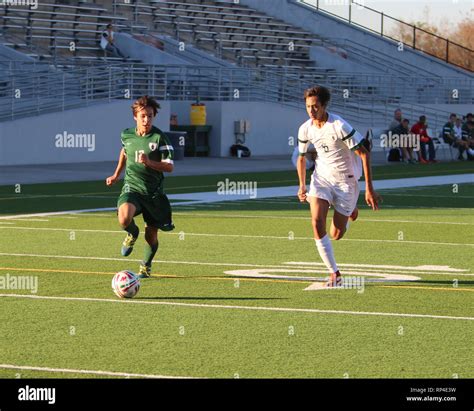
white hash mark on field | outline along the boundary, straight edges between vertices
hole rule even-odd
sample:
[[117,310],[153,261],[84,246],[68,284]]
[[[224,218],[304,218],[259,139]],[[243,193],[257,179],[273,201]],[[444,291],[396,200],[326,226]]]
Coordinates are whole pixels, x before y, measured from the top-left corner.
[[0,369],[26,370],[33,371],[38,371],[58,373],[69,373],[80,374],[95,375],[112,376],[128,378],[136,378],[159,379],[181,379],[192,378],[190,377],[185,377],[164,375],[142,374],[120,372],[95,370],[75,369],[53,368],[47,367],[25,366],[16,365],[8,364],[0,364]]
[[[428,241],[402,240],[374,239],[345,238],[339,241],[348,242],[359,242],[382,243],[388,243],[402,245],[408,244],[439,245],[457,246],[474,247],[474,244],[470,243],[451,243]],[[206,237],[217,238],[247,238],[258,239],[281,240],[288,241],[288,236],[253,235],[231,234],[201,233],[196,233],[186,232],[186,236]],[[108,233],[123,234],[123,231],[119,230],[105,230],[83,229],[62,228],[30,227],[24,227],[18,226],[12,227],[8,226],[4,227],[2,225],[1,229],[23,230],[38,231],[58,231],[69,232],[73,231],[77,232]],[[293,240],[305,241],[314,240],[312,237],[294,237]],[[172,236],[179,236],[180,232],[173,233],[169,232],[165,232],[161,234]]]
[[184,303],[179,302],[159,301],[127,300],[109,299],[78,297],[45,296],[22,294],[0,294],[0,297],[7,298],[21,298],[37,300],[69,301],[82,302],[98,302],[105,303],[128,304],[157,305],[164,306],[197,308],[220,309],[258,311],[304,313],[323,314],[354,315],[367,316],[400,317],[434,319],[463,320],[474,321],[474,317],[451,316],[426,314],[404,313],[376,312],[355,311],[341,310],[329,310],[305,308],[275,307],[251,306],[224,305],[212,304]]

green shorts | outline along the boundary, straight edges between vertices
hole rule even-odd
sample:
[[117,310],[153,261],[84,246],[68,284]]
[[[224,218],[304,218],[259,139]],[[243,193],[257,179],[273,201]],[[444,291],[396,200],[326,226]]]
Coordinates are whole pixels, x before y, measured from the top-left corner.
[[135,216],[142,214],[145,222],[148,227],[154,227],[164,231],[171,231],[175,228],[172,222],[172,215],[170,202],[165,194],[161,193],[157,193],[153,195],[145,195],[135,192],[122,192],[118,199],[117,208],[119,208],[123,203],[132,203],[136,208]]

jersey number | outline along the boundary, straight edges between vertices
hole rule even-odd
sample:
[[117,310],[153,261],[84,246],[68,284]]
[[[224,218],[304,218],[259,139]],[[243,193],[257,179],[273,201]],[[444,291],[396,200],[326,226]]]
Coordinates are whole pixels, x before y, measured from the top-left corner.
[[139,161],[139,156],[140,154],[144,154],[146,152],[143,150],[137,150],[139,151],[135,151],[135,162],[138,163]]
[[326,145],[322,145],[323,148],[326,153],[329,152],[329,147]]

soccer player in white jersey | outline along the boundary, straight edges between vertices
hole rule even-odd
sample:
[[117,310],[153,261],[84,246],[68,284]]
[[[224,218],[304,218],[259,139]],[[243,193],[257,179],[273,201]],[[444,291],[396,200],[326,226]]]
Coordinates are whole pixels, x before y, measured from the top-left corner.
[[[336,287],[342,284],[341,274],[336,263],[331,242],[326,229],[326,221],[330,205],[335,209],[330,230],[331,237],[335,240],[341,239],[347,230],[349,220],[354,221],[358,215],[357,201],[359,194],[358,180],[361,176],[363,167],[366,184],[365,199],[368,205],[374,210],[378,210],[381,197],[373,190],[370,160],[370,152],[362,145],[363,137],[341,117],[332,113],[328,113],[326,109],[330,100],[330,91],[321,85],[305,91],[304,97],[308,114],[310,119],[300,127],[298,136],[300,157],[297,164],[299,183],[298,197],[301,202],[309,201],[310,205],[315,242],[319,253],[330,273],[329,280],[326,285],[330,287]],[[316,166],[311,178],[309,192],[306,186],[306,163],[305,154],[309,144],[313,144],[317,152]]]

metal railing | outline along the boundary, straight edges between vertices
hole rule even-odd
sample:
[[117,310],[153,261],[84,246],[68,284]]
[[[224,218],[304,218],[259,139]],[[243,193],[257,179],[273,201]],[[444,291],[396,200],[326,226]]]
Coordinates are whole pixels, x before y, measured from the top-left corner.
[[[322,74],[316,70],[226,68],[218,67],[154,65],[132,63],[96,64],[73,64],[65,60],[62,65],[54,66],[44,63],[0,62],[4,68],[0,73],[0,121],[11,120],[24,117],[124,99],[132,99],[145,94],[152,95],[161,100],[271,102],[304,110],[302,97],[305,89],[316,84],[324,84],[332,90],[332,107],[349,119],[365,123],[369,126],[384,124],[391,118],[395,108],[400,107],[413,119],[415,115],[425,114],[436,118],[436,122],[445,121],[449,113],[445,111],[427,108],[413,98],[421,93],[416,87],[419,77],[414,77],[411,84],[408,78],[369,74],[356,76],[352,73],[332,74]],[[434,78],[433,89],[442,89],[450,85],[449,79]],[[405,97],[392,94],[405,89]],[[473,91],[473,83],[465,85]],[[409,85],[400,89],[400,84]],[[425,105],[433,101],[424,101]]]
[[[342,5],[338,2],[329,2],[321,0],[294,0],[317,10],[328,14],[386,38],[402,43],[406,46],[442,60],[448,63],[472,72],[474,71],[474,51],[449,39],[430,32],[420,27],[407,23],[364,5],[362,0],[359,2],[349,0]],[[360,22],[364,18],[370,16],[371,25]]]

